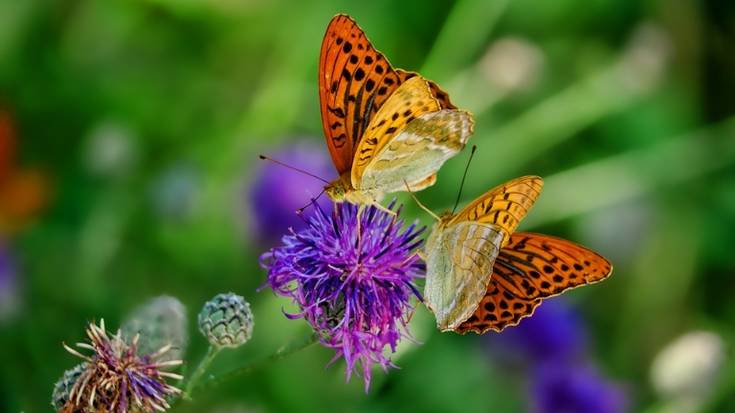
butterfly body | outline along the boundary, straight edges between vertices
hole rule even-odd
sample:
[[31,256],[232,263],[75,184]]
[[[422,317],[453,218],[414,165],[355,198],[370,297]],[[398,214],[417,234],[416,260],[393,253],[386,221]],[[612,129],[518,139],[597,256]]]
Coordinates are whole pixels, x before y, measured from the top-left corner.
[[364,204],[369,205],[374,204],[378,204],[383,197],[382,192],[358,190],[353,187],[349,174],[344,174],[324,187],[325,193],[335,202],[347,202],[355,204]]
[[543,182],[539,177],[527,176],[512,180],[485,193],[455,215],[450,213],[442,214],[427,241],[425,253],[427,272],[424,296],[427,307],[435,314],[438,328],[442,331],[483,333],[490,330],[498,331],[518,323],[522,318],[530,316],[543,299],[576,287],[601,281],[611,274],[612,266],[605,258],[586,248],[565,240],[541,234],[515,233],[515,229],[540,194]]
[[418,191],[434,184],[437,172],[444,162],[459,152],[464,146],[472,133],[473,123],[471,114],[456,108],[445,93],[437,85],[415,73],[393,68],[384,56],[373,47],[363,32],[349,16],[339,15],[333,18],[327,29],[322,46],[319,68],[319,91],[323,128],[329,152],[340,177],[325,187],[325,192],[335,201],[377,205],[385,194],[406,190],[406,184],[411,191]]

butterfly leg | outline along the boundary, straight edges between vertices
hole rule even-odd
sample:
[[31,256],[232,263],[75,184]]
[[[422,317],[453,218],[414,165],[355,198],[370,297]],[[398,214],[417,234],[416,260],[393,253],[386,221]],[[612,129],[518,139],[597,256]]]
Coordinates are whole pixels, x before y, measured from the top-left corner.
[[361,246],[361,215],[365,208],[365,204],[359,204],[357,212],[356,221],[357,219],[357,249],[360,250]]
[[371,205],[384,212],[394,217],[398,214],[394,211],[385,207],[378,202],[377,200],[372,200]]

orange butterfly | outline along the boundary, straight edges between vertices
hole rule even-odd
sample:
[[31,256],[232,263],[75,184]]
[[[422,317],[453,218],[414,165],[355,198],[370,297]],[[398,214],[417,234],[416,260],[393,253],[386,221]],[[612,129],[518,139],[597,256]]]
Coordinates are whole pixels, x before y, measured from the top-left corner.
[[24,225],[45,203],[46,193],[46,185],[45,180],[39,172],[34,170],[20,170],[15,163],[16,139],[10,113],[0,108],[0,234],[11,233],[16,231]]
[[450,101],[448,95],[435,84],[417,74],[393,68],[384,56],[375,49],[352,18],[345,15],[337,15],[330,22],[321,47],[318,78],[321,113],[324,133],[331,157],[340,177],[325,187],[327,194],[335,201],[377,205],[383,194],[406,190],[406,184],[415,192],[434,184],[438,170],[446,160],[455,155],[463,148],[472,132],[473,122],[470,113],[457,109]]
[[568,289],[601,281],[611,274],[612,266],[605,258],[586,248],[565,240],[546,235],[531,233],[514,233],[517,226],[539,196],[543,183],[541,177],[527,176],[512,180],[485,193],[457,214],[447,213],[440,217],[427,241],[426,248],[427,275],[424,296],[426,304],[434,312],[439,330],[463,333],[471,331],[481,334],[489,330],[500,332],[506,327],[515,325],[525,317],[530,316],[543,299],[562,293]]

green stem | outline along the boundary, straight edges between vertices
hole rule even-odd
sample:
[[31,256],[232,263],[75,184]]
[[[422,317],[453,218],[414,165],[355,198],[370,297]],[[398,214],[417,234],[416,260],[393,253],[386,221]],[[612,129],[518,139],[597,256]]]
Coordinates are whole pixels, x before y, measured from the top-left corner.
[[318,341],[318,334],[315,333],[302,340],[282,346],[274,353],[268,356],[261,358],[241,367],[232,370],[215,377],[211,376],[199,385],[193,385],[191,381],[189,386],[187,386],[186,394],[191,395],[191,391],[198,391],[218,386],[225,382],[236,378],[251,372],[271,363],[282,359],[290,355],[308,347]]
[[191,391],[195,388],[201,377],[208,368],[219,352],[220,348],[212,346],[209,346],[207,352],[190,378],[185,388],[184,393],[184,398],[189,399],[191,398]]

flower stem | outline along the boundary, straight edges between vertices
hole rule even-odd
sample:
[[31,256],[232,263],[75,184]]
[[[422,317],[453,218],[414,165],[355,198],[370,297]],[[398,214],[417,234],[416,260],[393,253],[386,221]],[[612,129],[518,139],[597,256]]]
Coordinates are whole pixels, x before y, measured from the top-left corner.
[[197,385],[192,379],[187,387],[186,394],[190,396],[192,391],[198,391],[218,386],[225,382],[236,378],[258,369],[271,363],[282,359],[292,354],[304,349],[317,342],[319,337],[317,333],[314,333],[309,336],[301,340],[287,344],[279,348],[272,354],[256,360],[250,363],[217,376],[211,376],[200,384]]
[[207,352],[199,364],[196,369],[192,374],[185,388],[183,397],[186,399],[191,399],[191,393],[192,389],[194,389],[204,373],[208,368],[219,352],[220,348],[212,346],[209,346]]

